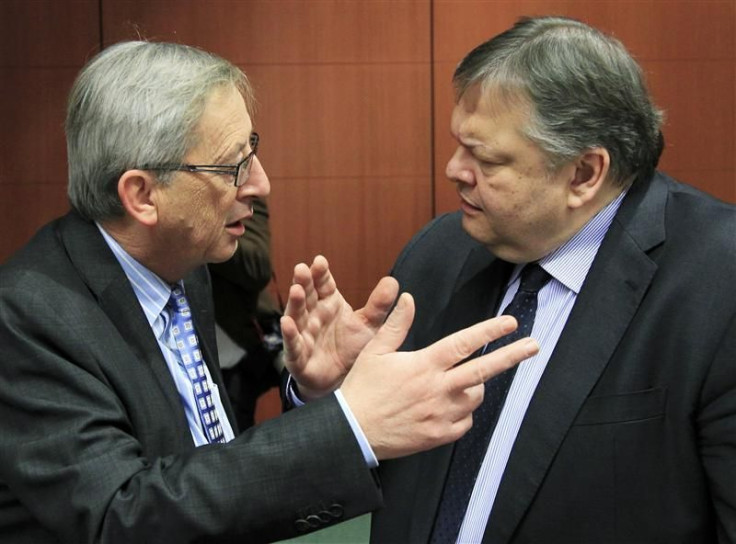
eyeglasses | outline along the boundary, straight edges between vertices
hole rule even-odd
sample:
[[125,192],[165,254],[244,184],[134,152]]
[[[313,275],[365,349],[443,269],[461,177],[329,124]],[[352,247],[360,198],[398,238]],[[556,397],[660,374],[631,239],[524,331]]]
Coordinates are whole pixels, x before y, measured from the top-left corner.
[[234,177],[234,186],[239,187],[245,184],[249,178],[254,156],[256,155],[259,143],[259,135],[254,132],[250,136],[250,143],[251,151],[245,158],[235,165],[200,165],[184,164],[178,165],[170,164],[140,167],[144,170],[171,171],[202,172],[231,175]]

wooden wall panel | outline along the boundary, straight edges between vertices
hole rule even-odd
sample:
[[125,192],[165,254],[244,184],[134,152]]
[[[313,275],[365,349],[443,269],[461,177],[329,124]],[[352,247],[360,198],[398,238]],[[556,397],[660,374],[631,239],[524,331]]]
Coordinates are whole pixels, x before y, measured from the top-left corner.
[[99,0],[1,0],[0,9],[0,67],[47,68],[81,66],[86,56],[97,52],[99,44]]
[[40,226],[68,209],[66,194],[67,167],[63,129],[66,96],[76,73],[88,57],[99,49],[98,2],[94,0],[59,2],[55,0],[3,0],[0,4],[0,116],[3,121],[3,129],[0,133],[0,147],[3,151],[4,162],[0,172],[0,233],[0,263],[5,260],[28,240]]
[[168,40],[197,45],[224,56],[238,64],[290,64],[398,62],[428,62],[429,32],[429,1],[401,0],[366,0],[345,2],[338,0],[103,0],[104,41],[108,43],[140,36],[153,40]]
[[448,134],[449,118],[452,107],[451,76],[456,63],[475,46],[512,25],[521,15],[563,15],[578,18],[618,37],[640,62],[647,75],[655,101],[668,114],[664,130],[667,146],[660,163],[660,168],[725,200],[736,202],[736,121],[735,117],[736,9],[734,0],[711,1],[691,0],[674,1],[644,0],[572,0],[568,1],[544,0],[483,1],[479,0],[434,0],[435,130],[436,208],[438,212],[458,209],[453,186],[444,177],[444,167],[455,145]]
[[689,183],[728,201],[736,203],[736,57],[729,60],[712,59],[696,60],[658,60],[646,61],[650,86],[658,104],[665,110],[666,117],[663,131],[666,139],[666,147],[660,163],[661,169],[685,182]]
[[[288,285],[295,262],[311,261],[315,254],[322,253],[329,259],[345,296],[354,306],[362,304],[379,277],[386,274],[402,246],[431,215],[430,124],[430,81],[427,66],[418,64],[352,64],[348,65],[282,66],[256,66],[250,70],[262,96],[269,97],[259,110],[257,125],[264,135],[262,159],[272,183],[271,204],[274,258],[282,292]],[[393,87],[415,90],[411,93],[394,93]]]

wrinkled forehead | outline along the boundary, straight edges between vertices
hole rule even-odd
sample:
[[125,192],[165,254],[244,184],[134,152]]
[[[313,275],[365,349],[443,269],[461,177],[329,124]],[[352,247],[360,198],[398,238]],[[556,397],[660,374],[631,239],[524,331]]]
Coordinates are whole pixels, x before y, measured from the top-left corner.
[[531,104],[523,90],[513,87],[478,83],[468,87],[464,93],[459,96],[452,113],[451,123],[453,132],[460,132],[462,125],[473,125],[486,122],[501,122],[505,125],[516,125],[520,133],[528,124],[533,111]]
[[486,112],[490,114],[499,114],[512,110],[517,110],[521,113],[529,113],[532,109],[532,103],[529,95],[524,85],[520,82],[514,80],[487,78],[467,87],[463,93],[457,96],[457,103],[462,102],[482,105]]
[[253,129],[251,118],[244,98],[237,88],[231,85],[223,85],[213,89],[206,97],[203,109],[195,129],[195,138],[189,152],[201,152],[205,155],[215,157],[224,157],[237,154],[239,150],[245,149],[249,143],[251,133]]

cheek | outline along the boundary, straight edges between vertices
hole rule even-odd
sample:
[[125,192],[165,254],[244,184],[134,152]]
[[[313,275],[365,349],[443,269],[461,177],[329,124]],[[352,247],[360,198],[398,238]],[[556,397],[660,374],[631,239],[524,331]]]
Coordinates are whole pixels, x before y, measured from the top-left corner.
[[213,239],[219,236],[220,230],[218,226],[220,216],[216,208],[212,203],[199,199],[188,203],[188,209],[192,211],[181,214],[179,223],[188,234],[185,238],[188,244],[193,248],[206,246],[211,244]]
[[496,183],[492,184],[487,182],[480,191],[480,197],[482,204],[487,216],[498,221],[505,220],[524,215],[528,205],[526,198],[518,186],[512,183]]
[[234,200],[233,196],[226,193],[214,193],[203,195],[197,205],[201,211],[201,215],[204,221],[208,223],[224,223],[226,219],[229,210],[232,206]]
[[203,217],[202,224],[202,228],[207,230],[203,233],[203,237],[208,237],[213,243],[217,243],[220,238],[226,235],[225,226],[231,219],[230,215],[234,205],[235,199],[233,195],[226,194],[225,196],[221,195],[208,204],[206,213]]

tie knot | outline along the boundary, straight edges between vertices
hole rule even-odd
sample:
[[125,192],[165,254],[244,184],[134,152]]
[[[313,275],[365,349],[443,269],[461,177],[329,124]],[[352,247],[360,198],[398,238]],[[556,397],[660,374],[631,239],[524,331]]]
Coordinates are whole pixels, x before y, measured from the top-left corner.
[[167,305],[177,312],[186,315],[190,314],[190,309],[185,295],[184,294],[182,288],[177,287],[172,290],[170,298]]
[[529,263],[522,269],[520,277],[520,285],[518,291],[522,291],[532,293],[537,293],[552,277],[537,263]]

